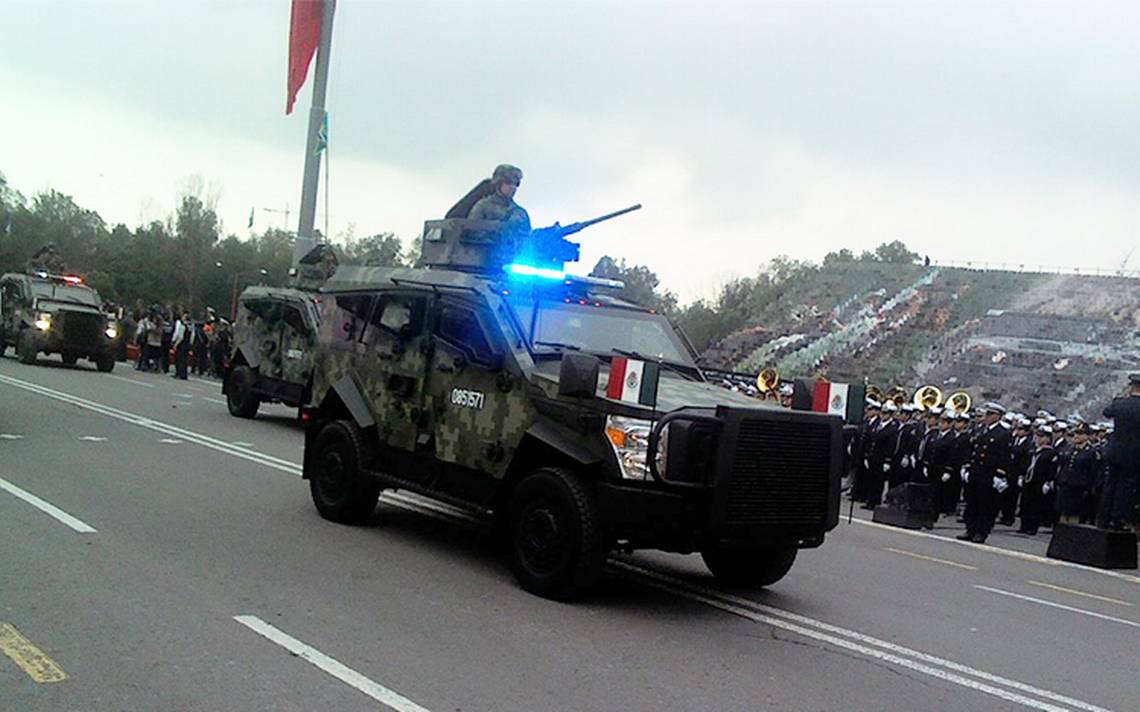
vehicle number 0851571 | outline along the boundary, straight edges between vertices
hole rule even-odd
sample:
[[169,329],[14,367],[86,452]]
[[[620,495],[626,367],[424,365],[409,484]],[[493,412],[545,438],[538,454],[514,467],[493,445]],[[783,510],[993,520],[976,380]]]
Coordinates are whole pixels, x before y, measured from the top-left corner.
[[485,394],[481,392],[466,389],[456,388],[451,390],[451,403],[457,406],[478,409],[483,409],[485,401]]

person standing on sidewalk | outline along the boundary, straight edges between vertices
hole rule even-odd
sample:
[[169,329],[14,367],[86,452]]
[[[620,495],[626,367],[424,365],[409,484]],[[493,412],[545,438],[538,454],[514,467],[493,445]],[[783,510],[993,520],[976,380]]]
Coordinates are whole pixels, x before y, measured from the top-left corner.
[[188,358],[195,328],[189,318],[189,314],[184,312],[179,320],[175,323],[172,338],[172,344],[175,350],[175,367],[176,371],[173,377],[182,380],[188,380]]

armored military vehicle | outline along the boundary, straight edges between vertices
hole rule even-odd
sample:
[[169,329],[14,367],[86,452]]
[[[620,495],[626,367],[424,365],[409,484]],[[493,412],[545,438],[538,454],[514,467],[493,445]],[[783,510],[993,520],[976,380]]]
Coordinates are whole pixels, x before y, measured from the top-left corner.
[[24,274],[5,274],[0,280],[0,355],[13,345],[21,363],[34,364],[38,354],[60,354],[65,364],[75,364],[81,357],[94,362],[99,371],[108,372],[114,368],[119,325],[102,313],[100,296],[78,276],[53,274],[43,271],[35,271]]
[[235,325],[235,351],[223,384],[229,411],[234,416],[249,418],[255,416],[262,402],[280,402],[295,408],[308,401],[312,364],[312,350],[315,345],[319,320],[316,293],[310,289],[294,288],[275,288],[255,286],[245,289],[240,298]]
[[787,574],[799,549],[819,546],[838,520],[842,435],[840,418],[781,409],[706,382],[684,335],[663,316],[622,299],[620,282],[566,274],[561,264],[577,258],[577,246],[564,237],[583,224],[539,230],[522,242],[498,239],[498,224],[460,218],[426,222],[423,242],[425,269],[341,267],[321,289],[319,339],[315,348],[310,403],[301,409],[306,424],[304,470],[317,511],[326,519],[351,524],[369,519],[382,489],[404,489],[496,517],[508,537],[513,571],[524,589],[547,598],[570,598],[590,588],[611,551],[650,549],[701,554],[715,577],[734,584],[766,586]]

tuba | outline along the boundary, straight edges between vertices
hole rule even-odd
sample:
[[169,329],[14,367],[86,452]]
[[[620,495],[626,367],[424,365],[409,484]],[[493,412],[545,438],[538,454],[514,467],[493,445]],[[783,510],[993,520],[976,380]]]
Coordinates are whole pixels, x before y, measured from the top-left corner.
[[943,396],[942,391],[937,387],[933,385],[927,385],[918,389],[915,393],[913,399],[913,403],[925,412],[942,404]]
[[959,391],[952,394],[946,398],[946,407],[951,410],[960,415],[969,411],[972,405],[972,400],[968,393],[963,391]]
[[756,380],[756,384],[759,391],[766,394],[776,389],[779,384],[779,375],[775,368],[769,367],[762,370],[758,375]]
[[904,387],[896,385],[890,388],[886,394],[886,398],[894,403],[900,408],[910,400],[907,391]]
[[885,396],[882,390],[878,387],[874,385],[868,385],[865,392],[866,397],[880,404],[883,403]]

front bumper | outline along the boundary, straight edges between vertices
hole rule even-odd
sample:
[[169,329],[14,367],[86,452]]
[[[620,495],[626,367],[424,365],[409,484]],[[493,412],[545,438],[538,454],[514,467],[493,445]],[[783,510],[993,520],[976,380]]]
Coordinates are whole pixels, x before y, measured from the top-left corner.
[[654,471],[654,481],[643,483],[606,481],[599,488],[599,504],[615,538],[633,548],[655,548],[689,553],[714,544],[720,547],[816,547],[838,522],[843,453],[842,422],[838,419],[804,412],[730,408],[677,410],[657,423],[651,441],[649,462],[655,462],[656,443],[661,431],[671,423],[696,422],[711,426],[715,436],[703,435],[699,447],[681,442],[670,432],[667,473]]

